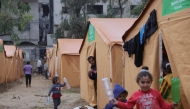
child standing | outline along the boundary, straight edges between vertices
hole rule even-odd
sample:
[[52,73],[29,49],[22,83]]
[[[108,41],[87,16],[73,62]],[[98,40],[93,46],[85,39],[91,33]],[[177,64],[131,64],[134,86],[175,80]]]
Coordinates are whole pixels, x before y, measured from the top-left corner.
[[[162,68],[165,75],[162,81],[161,88],[160,87],[160,92],[165,101],[169,103],[173,103],[174,102],[172,96],[172,89],[171,91],[172,83],[172,77],[173,79],[172,71],[170,65],[171,64],[167,61],[164,61],[162,64]],[[183,106],[180,100],[178,103],[178,106],[174,109],[183,109]]]
[[132,95],[129,100],[125,103],[118,101],[114,99],[114,102],[113,100],[112,104],[117,105],[118,108],[125,109],[129,109],[133,108],[136,103],[136,105],[137,109],[171,109],[177,106],[177,104],[170,104],[166,103],[159,92],[160,91],[154,90],[156,89],[151,89],[150,87],[152,83],[153,79],[152,75],[150,74],[148,70],[143,70],[145,69],[141,70],[137,76],[136,81],[139,86],[140,86],[140,90],[139,90],[132,94]]
[[162,96],[165,100],[166,101],[170,103],[173,102],[172,97],[171,89],[172,79],[173,78],[172,73],[170,66],[170,63],[166,62],[163,62],[162,64],[162,68],[165,75],[166,74],[163,79],[162,82],[160,90],[160,92]]
[[[126,103],[127,99],[126,101],[126,98],[128,94],[128,93],[123,87],[118,84],[115,84],[114,87],[113,91],[114,97],[116,100]],[[105,107],[104,109],[114,109],[112,108],[116,106],[110,103],[108,103]]]
[[60,80],[59,77],[55,76],[52,80],[53,85],[51,87],[48,94],[49,97],[51,93],[53,93],[52,96],[54,104],[54,109],[58,109],[56,108],[60,105],[61,101],[61,98],[59,98],[63,95],[59,92],[61,91],[61,87],[63,87],[67,84],[66,83],[62,84],[60,84]]

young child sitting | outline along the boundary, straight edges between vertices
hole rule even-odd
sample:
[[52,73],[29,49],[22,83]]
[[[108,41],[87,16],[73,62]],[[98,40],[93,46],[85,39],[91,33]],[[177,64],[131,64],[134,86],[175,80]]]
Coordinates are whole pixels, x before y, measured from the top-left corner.
[[[113,91],[114,97],[116,100],[120,101],[125,103],[127,101],[126,98],[128,94],[128,93],[123,87],[118,84],[115,84],[114,87]],[[116,106],[110,103],[108,103],[105,107],[104,109],[114,109],[112,108]]]

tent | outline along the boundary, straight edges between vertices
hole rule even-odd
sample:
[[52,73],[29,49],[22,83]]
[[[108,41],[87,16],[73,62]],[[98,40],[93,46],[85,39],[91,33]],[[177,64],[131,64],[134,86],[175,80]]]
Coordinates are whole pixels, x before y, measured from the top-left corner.
[[[126,30],[131,27],[131,26],[134,22],[137,19],[133,18],[109,18],[111,19],[103,18],[91,18],[88,23],[84,39],[80,49],[80,73],[81,78],[80,82],[81,86],[81,98],[85,99],[85,100],[90,103],[88,104],[92,106],[98,105],[98,108],[102,109],[108,102],[108,97],[107,99],[106,94],[102,85],[102,78],[107,77],[111,79],[112,81],[112,85],[115,83],[122,84],[122,80],[124,80],[123,76],[123,62],[122,57],[123,53],[122,46],[121,46],[123,42],[122,37]],[[93,81],[88,78],[87,73],[90,69],[90,65],[87,60],[88,56],[95,56],[96,58],[97,70],[97,95],[96,95]]]
[[6,69],[5,65],[6,65],[5,53],[3,44],[3,40],[1,38],[0,40],[0,60],[1,64],[0,67],[1,71],[0,76],[0,84],[5,82],[6,74],[5,75]]
[[20,75],[21,77],[24,76],[24,75],[23,66],[24,68],[23,63],[23,52],[20,48],[19,51],[19,63]]
[[20,67],[21,69],[20,61],[19,50],[18,47],[15,53],[17,54],[15,54],[16,60],[15,65],[16,63],[15,67],[16,65],[15,70],[15,79],[19,80],[21,76],[21,71]]
[[[50,75],[50,79],[52,79],[52,76],[53,78],[56,74],[57,70],[56,66],[57,64],[56,65],[57,61],[57,44],[54,44],[53,47],[52,51],[52,55],[49,56],[51,57],[50,61],[51,60],[49,68]],[[51,54],[51,48],[48,50],[50,50],[50,54]]]
[[48,52],[48,58],[47,56],[48,62],[47,60],[48,64],[48,70],[50,74],[51,79],[50,77],[51,80],[52,76],[51,74],[53,74],[52,70],[53,71],[52,69],[54,69],[53,64],[54,66],[54,60],[53,59],[55,58],[52,58],[53,50],[53,48],[49,48],[48,50],[49,54]]
[[[143,24],[145,24],[149,16],[150,13],[154,8],[156,11],[157,20],[158,24],[158,29],[150,37],[146,42],[144,48],[143,57],[143,61],[142,66],[148,66],[150,71],[154,78],[152,85],[153,88],[159,89],[159,82],[158,82],[160,75],[162,75],[160,68],[161,64],[161,60],[160,60],[162,56],[160,54],[162,50],[161,46],[163,40],[168,56],[171,65],[173,77],[179,77],[181,81],[181,84],[180,88],[181,92],[181,99],[184,109],[190,109],[190,72],[189,74],[190,68],[190,42],[189,38],[190,30],[190,16],[189,12],[190,8],[190,1],[186,0],[180,1],[155,0],[150,0],[139,17],[135,22],[133,26],[123,35],[123,40],[128,41],[136,35],[140,31]],[[133,92],[140,88],[135,81],[138,72],[140,71],[141,67],[137,68],[134,64],[134,56],[128,57],[127,51],[125,54],[125,79],[125,88],[129,91],[129,98]]]
[[64,76],[68,81],[71,87],[79,87],[80,85],[80,66],[79,62],[80,64],[79,58],[80,60],[79,51],[80,47],[82,43],[82,39],[58,39],[58,49],[57,53],[58,61],[58,73],[62,81],[63,81]]
[[5,52],[6,56],[6,82],[13,82],[15,80],[16,72],[16,47],[12,45],[4,45]]

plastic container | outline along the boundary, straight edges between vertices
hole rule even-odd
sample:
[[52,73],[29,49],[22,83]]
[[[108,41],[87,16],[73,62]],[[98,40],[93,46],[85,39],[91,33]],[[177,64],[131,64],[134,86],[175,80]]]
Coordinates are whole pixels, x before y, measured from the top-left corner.
[[112,100],[114,98],[113,91],[108,78],[102,78],[102,83],[107,96],[109,100]]
[[69,89],[70,89],[70,86],[66,78],[64,77],[63,79],[66,84],[66,88]]
[[49,105],[50,103],[50,98],[49,95],[46,101],[46,104]]

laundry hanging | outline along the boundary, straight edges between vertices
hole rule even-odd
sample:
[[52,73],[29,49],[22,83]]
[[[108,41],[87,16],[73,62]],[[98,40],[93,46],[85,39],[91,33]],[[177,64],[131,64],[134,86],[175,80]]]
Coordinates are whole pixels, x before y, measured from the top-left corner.
[[142,65],[143,61],[143,57],[144,45],[146,41],[146,39],[147,39],[155,32],[158,27],[156,15],[156,10],[154,10],[156,9],[152,10],[148,19],[146,23],[142,26],[141,30],[136,34],[138,35],[136,35],[128,41],[125,42],[123,46],[124,50],[124,51],[128,51],[129,58],[133,54],[135,54],[135,58],[134,63],[136,66],[136,67],[140,67]]

